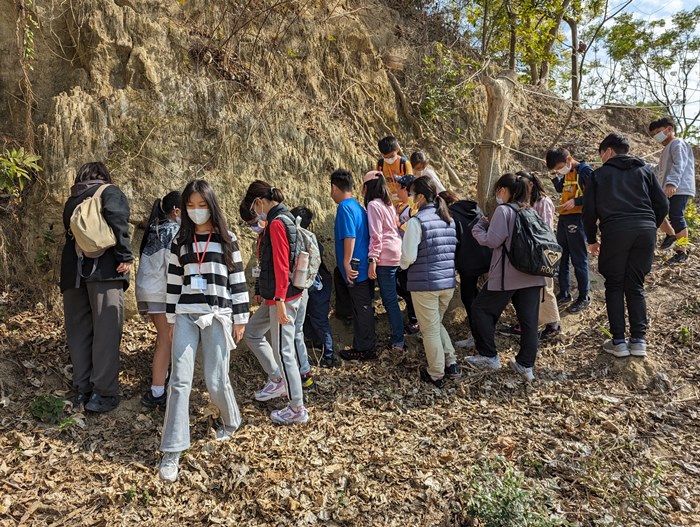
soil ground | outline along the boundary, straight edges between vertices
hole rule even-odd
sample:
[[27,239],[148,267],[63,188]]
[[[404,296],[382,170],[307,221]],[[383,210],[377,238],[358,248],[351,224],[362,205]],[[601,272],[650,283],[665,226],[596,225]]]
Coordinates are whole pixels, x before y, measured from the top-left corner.
[[[245,423],[228,443],[212,441],[215,416],[199,374],[191,398],[192,447],[182,460],[180,480],[170,486],[157,479],[162,413],[143,410],[138,399],[149,384],[150,352],[155,332],[142,320],[130,320],[124,330],[122,376],[123,402],[117,410],[105,415],[76,414],[64,428],[42,424],[30,414],[30,405],[37,395],[70,396],[70,368],[60,317],[38,307],[21,306],[20,291],[7,291],[0,299],[0,525],[239,525],[474,525],[467,518],[475,465],[499,455],[524,475],[523,486],[545,495],[552,511],[580,526],[700,525],[700,430],[699,411],[700,257],[695,255],[682,267],[662,267],[660,256],[648,280],[650,357],[617,359],[602,355],[599,349],[607,323],[600,278],[594,277],[593,303],[585,313],[563,317],[564,339],[541,348],[536,371],[537,381],[530,387],[506,369],[489,375],[467,370],[462,380],[440,391],[419,381],[417,368],[425,362],[419,338],[410,337],[411,352],[403,356],[386,350],[375,363],[346,363],[334,370],[315,369],[317,387],[307,395],[311,420],[307,426],[284,428],[271,424],[268,413],[282,403],[257,404],[252,396],[265,379],[252,354],[242,346],[232,354],[231,377]],[[468,335],[457,293],[446,322],[454,341]],[[516,352],[516,341],[498,337],[503,364]],[[333,320],[339,346],[351,343],[349,329]],[[380,342],[389,341],[385,315],[378,312]]]

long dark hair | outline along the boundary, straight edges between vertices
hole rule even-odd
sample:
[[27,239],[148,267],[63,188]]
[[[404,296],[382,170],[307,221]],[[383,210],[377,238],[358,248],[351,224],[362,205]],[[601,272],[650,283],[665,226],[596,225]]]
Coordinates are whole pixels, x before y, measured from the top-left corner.
[[82,165],[76,174],[75,183],[79,183],[94,180],[99,180],[112,184],[111,174],[103,162],[90,162]]
[[172,213],[176,208],[180,208],[182,199],[182,194],[178,191],[172,191],[162,198],[157,198],[154,202],[148,219],[146,225],[146,232],[145,232],[141,242],[139,254],[142,254],[146,245],[150,226],[162,223],[168,219],[168,215]]
[[[191,181],[187,184],[182,194],[181,211],[186,211],[188,201],[194,193],[199,193],[207,204],[210,211],[213,229],[220,236],[222,248],[227,268],[230,273],[234,270],[233,253],[234,249],[234,245],[227,226],[225,218],[212,187],[206,180],[199,179]],[[187,213],[183,213],[180,229],[177,240],[178,245],[183,246],[187,252],[192,251],[192,245],[195,239],[195,225]]]
[[506,173],[497,180],[494,189],[496,192],[502,188],[508,189],[510,193],[510,198],[509,202],[516,203],[521,207],[530,207],[530,188],[526,180],[522,176],[510,173]]
[[367,181],[364,184],[366,191],[364,198],[364,202],[365,208],[372,201],[375,199],[380,199],[385,205],[392,205],[391,197],[387,188],[385,177],[381,172],[377,172],[378,177],[375,179]]
[[452,219],[446,202],[437,192],[435,184],[429,178],[421,177],[415,180],[412,186],[412,191],[417,195],[419,194],[424,196],[428,204],[434,204],[438,216],[444,221],[449,224]]
[[530,191],[530,205],[533,205],[542,198],[547,197],[547,194],[540,178],[536,174],[523,171],[518,171],[515,175],[529,180],[532,184]]

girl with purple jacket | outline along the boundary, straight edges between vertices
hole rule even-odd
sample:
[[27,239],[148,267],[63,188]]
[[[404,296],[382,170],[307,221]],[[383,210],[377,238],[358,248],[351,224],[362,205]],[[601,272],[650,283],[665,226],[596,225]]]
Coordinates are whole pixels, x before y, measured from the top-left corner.
[[488,281],[472,304],[472,325],[478,355],[467,357],[466,362],[472,366],[489,369],[500,369],[501,365],[495,343],[496,324],[506,306],[512,300],[521,330],[520,347],[518,355],[510,361],[511,367],[529,382],[534,380],[533,370],[538,348],[538,309],[545,281],[544,277],[531,275],[518,271],[509,261],[504,248],[510,250],[517,209],[530,207],[530,188],[527,179],[514,174],[505,174],[495,184],[496,201],[499,205],[495,210],[490,222],[485,216],[473,227],[472,234],[479,244],[493,249]]

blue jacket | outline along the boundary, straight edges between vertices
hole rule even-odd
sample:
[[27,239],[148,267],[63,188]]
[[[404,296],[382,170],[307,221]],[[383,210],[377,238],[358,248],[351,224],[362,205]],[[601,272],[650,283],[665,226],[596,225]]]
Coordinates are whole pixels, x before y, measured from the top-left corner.
[[435,206],[429,205],[420,209],[415,216],[421,223],[422,235],[415,262],[407,269],[407,290],[412,291],[438,291],[456,287],[455,255],[457,243],[456,228],[453,220],[448,224],[438,216]]

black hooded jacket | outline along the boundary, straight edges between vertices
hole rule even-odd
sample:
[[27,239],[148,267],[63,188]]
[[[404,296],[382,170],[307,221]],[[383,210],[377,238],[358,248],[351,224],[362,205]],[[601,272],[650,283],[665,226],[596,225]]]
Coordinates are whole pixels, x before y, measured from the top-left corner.
[[461,276],[477,276],[489,272],[491,257],[491,249],[478,244],[472,235],[472,228],[483,215],[476,202],[469,200],[461,200],[452,204],[449,209],[456,225],[458,243],[455,255],[455,266]]
[[60,288],[62,292],[74,287],[81,282],[114,281],[122,281],[124,289],[128,289],[129,273],[117,273],[116,269],[121,263],[132,262],[133,258],[130,243],[128,220],[130,213],[129,205],[126,196],[116,186],[112,185],[104,190],[101,197],[104,218],[114,232],[117,242],[115,246],[107,250],[103,255],[96,259],[84,258],[81,274],[84,278],[78,281],[78,259],[75,246],[75,241],[69,231],[70,225],[70,219],[76,207],[86,199],[94,195],[100,185],[106,183],[101,180],[91,180],[73,185],[70,196],[65,205],[63,213],[63,221],[66,234],[61,263]]
[[608,232],[633,231],[659,228],[669,210],[669,202],[651,168],[641,159],[627,155],[618,155],[610,159],[594,172],[584,193],[583,220],[585,233],[589,244],[596,243],[598,227],[602,233]]

